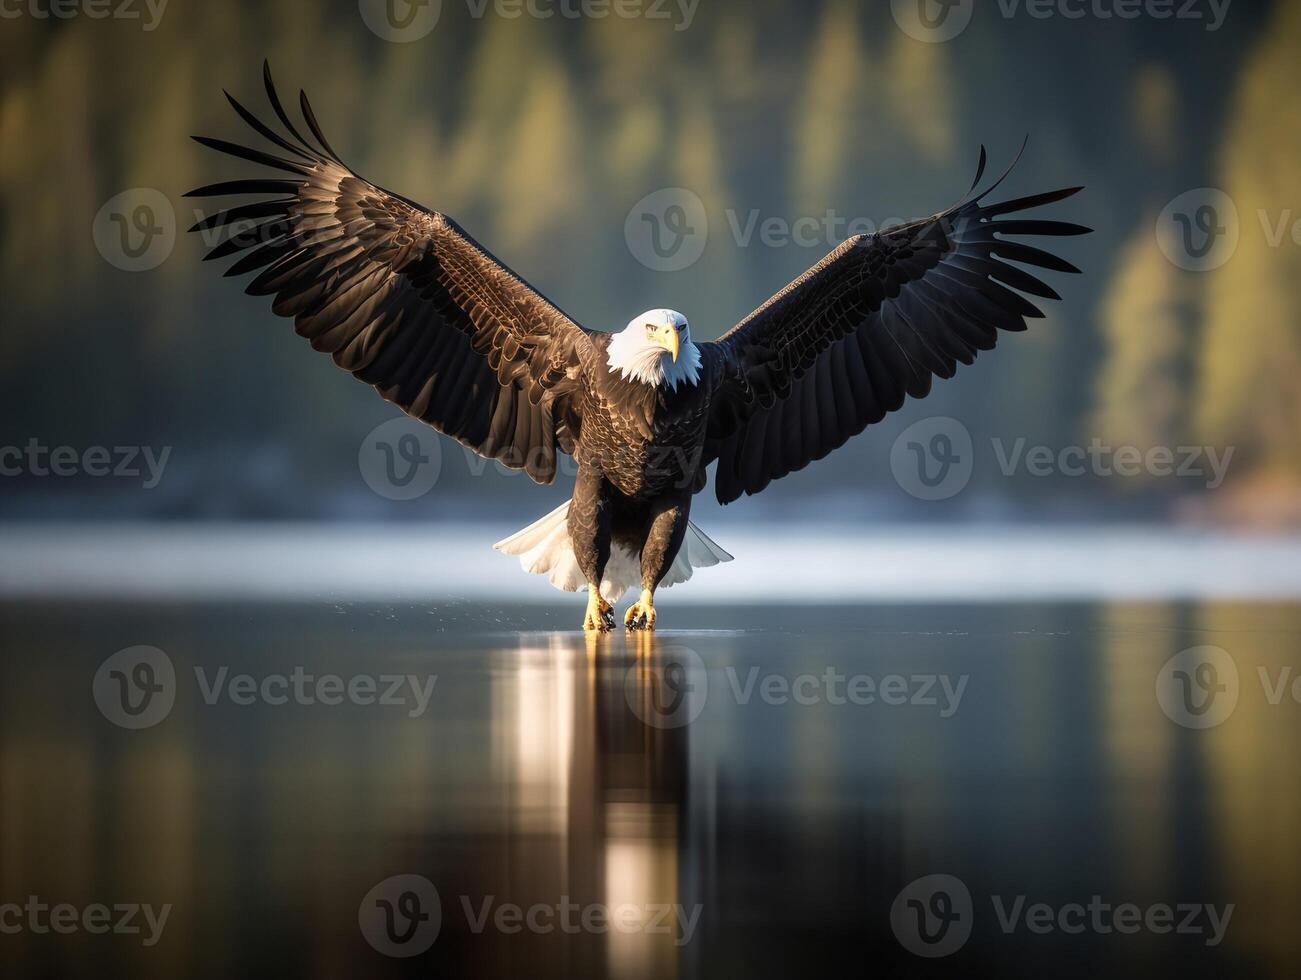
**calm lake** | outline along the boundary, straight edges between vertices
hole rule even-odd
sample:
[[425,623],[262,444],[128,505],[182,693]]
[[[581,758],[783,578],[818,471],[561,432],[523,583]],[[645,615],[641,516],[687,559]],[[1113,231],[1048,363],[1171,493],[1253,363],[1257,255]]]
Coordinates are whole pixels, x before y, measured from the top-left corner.
[[339,976],[740,977],[820,972],[857,962],[868,975],[1296,976],[1301,968],[1301,684],[1301,606],[1290,604],[1086,603],[812,606],[664,606],[673,630],[592,640],[570,630],[581,610],[571,601],[544,607],[323,602],[30,602],[0,605],[0,972],[11,977]]

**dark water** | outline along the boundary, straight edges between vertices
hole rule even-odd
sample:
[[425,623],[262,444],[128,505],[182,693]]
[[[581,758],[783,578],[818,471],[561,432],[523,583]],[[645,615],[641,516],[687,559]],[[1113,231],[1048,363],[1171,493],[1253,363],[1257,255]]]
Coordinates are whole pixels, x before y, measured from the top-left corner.
[[617,634],[593,644],[571,631],[580,609],[336,605],[28,605],[0,608],[0,974],[7,976],[640,976],[741,977],[857,971],[866,974],[1296,976],[1301,968],[1300,709],[1294,688],[1301,608],[1267,605],[1007,606],[711,609],[663,607],[667,629],[652,638]]

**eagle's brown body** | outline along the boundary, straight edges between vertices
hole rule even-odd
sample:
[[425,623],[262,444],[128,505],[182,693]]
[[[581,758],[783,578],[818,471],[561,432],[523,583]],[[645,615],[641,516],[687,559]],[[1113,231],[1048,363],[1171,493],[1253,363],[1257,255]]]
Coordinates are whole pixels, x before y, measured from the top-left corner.
[[650,499],[672,490],[693,489],[700,473],[713,388],[706,377],[698,384],[673,390],[657,388],[626,379],[604,367],[608,336],[593,337],[596,365],[583,372],[583,389],[579,399],[581,434],[573,453],[580,467],[596,469],[621,493],[631,498]]
[[207,258],[240,255],[226,275],[259,271],[247,291],[274,297],[274,312],[292,318],[297,332],[392,403],[486,457],[523,470],[540,483],[555,480],[558,453],[572,454],[579,469],[571,504],[516,537],[528,570],[549,571],[560,588],[589,587],[588,628],[608,626],[610,598],[631,583],[609,580],[610,565],[633,558],[643,594],[627,615],[630,625],[654,626],[654,588],[728,556],[689,523],[691,498],[706,485],[706,467],[716,462],[715,494],[725,504],[821,458],[870,425],[994,345],[1000,330],[1021,331],[1040,312],[1022,293],[1057,299],[1057,293],[1021,266],[1075,273],[1073,265],[1014,237],[1077,235],[1088,229],[1056,221],[995,218],[1062,200],[1078,187],[994,205],[982,204],[992,187],[931,218],[847,241],[717,341],[694,346],[685,320],[644,325],[651,358],[676,365],[682,341],[695,359],[690,374],[629,373],[617,363],[614,341],[635,341],[643,326],[636,319],[619,335],[585,330],[497,260],[449,217],[382,189],[349,170],[325,140],[304,95],[299,104],[316,146],[297,132],[265,72],[266,94],[286,132],[276,132],[231,98],[238,115],[287,157],[200,136],[205,146],[280,172],[275,178],[229,181],[194,190],[194,196],[271,195],[204,218],[194,228],[226,232]]
[[[708,382],[675,389],[654,388],[607,370],[588,370],[580,398],[581,434],[573,451],[579,468],[568,517],[568,527],[575,555],[587,581],[601,582],[613,545],[640,554],[642,589],[654,591],[682,544],[689,521],[692,494],[704,483],[703,458],[712,387]],[[594,345],[603,359],[609,338],[597,338]]]

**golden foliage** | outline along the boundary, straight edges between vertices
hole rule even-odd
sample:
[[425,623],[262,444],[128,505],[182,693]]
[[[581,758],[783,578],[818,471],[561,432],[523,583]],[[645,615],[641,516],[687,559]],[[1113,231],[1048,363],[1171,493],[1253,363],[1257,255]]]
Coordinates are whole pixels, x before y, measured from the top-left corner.
[[1087,437],[1097,436],[1111,446],[1137,446],[1145,452],[1155,446],[1180,446],[1185,428],[1185,395],[1187,384],[1183,369],[1190,343],[1191,287],[1184,273],[1167,261],[1151,231],[1155,219],[1143,221],[1130,242],[1123,248],[1116,262],[1117,271],[1103,300],[1100,319],[1107,353],[1097,386],[1097,407]]
[[1217,445],[1237,445],[1240,458],[1259,470],[1283,470],[1301,478],[1301,267],[1301,245],[1292,236],[1292,225],[1301,219],[1297,189],[1301,184],[1301,109],[1291,95],[1301,88],[1301,59],[1297,59],[1297,39],[1301,34],[1301,4],[1283,3],[1275,8],[1274,20],[1245,68],[1239,83],[1221,150],[1221,186],[1236,204],[1242,230],[1238,250],[1225,265],[1208,274],[1205,302],[1205,337],[1201,348],[1196,422],[1201,438]]

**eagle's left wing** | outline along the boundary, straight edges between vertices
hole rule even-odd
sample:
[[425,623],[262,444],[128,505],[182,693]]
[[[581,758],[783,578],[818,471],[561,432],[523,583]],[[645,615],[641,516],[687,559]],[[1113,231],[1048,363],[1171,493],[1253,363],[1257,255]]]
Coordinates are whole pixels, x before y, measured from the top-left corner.
[[[703,462],[718,461],[714,492],[725,505],[823,457],[903,404],[906,397],[925,397],[935,376],[951,378],[958,363],[971,364],[978,351],[994,348],[998,330],[1023,331],[1026,319],[1044,315],[1019,292],[1052,299],[1061,298],[1048,286],[1010,261],[1062,272],[1080,271],[1063,259],[1003,236],[1062,236],[1088,233],[1082,226],[1048,220],[994,220],[1001,216],[1062,200],[1081,189],[1072,188],[987,206],[980,203],[1000,182],[933,217],[884,232],[849,239],[716,342],[700,346],[715,387]],[[983,149],[973,192],[985,170],[986,156]]]
[[269,101],[287,133],[276,133],[227,94],[240,117],[285,155],[281,156],[215,139],[196,137],[204,146],[279,171],[275,178],[226,181],[192,191],[189,196],[259,195],[271,198],[240,204],[202,219],[190,231],[211,232],[218,240],[205,259],[240,256],[225,275],[239,275],[261,270],[246,289],[250,294],[274,296],[273,312],[292,319],[297,333],[392,403],[477,452],[549,484],[555,477],[557,449],[569,452],[579,423],[575,379],[594,350],[588,333],[483,248],[450,218],[370,183],[344,164],[325,141],[304,94],[300,99],[303,116],[318,145],[313,146],[296,129],[281,105],[265,65],[264,80]]

